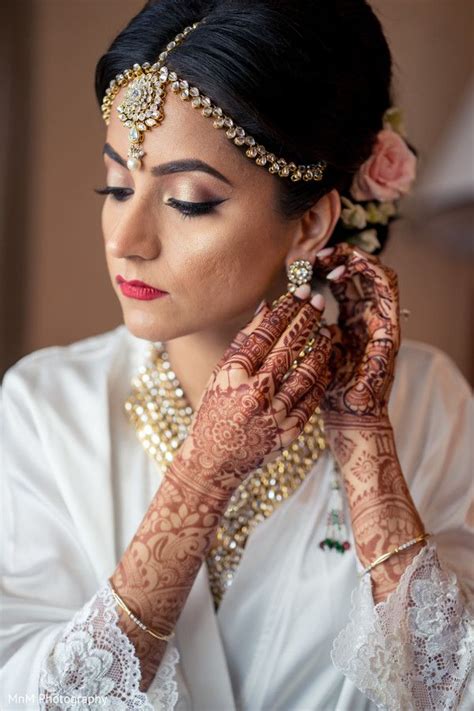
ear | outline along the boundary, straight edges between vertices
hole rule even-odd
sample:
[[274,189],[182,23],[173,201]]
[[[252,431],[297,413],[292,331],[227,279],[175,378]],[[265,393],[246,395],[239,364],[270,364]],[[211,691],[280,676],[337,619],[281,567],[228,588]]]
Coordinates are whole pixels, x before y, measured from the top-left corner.
[[286,266],[298,259],[308,259],[313,265],[315,261],[317,252],[324,248],[332,233],[340,216],[341,210],[341,202],[339,192],[334,189],[322,197],[310,208],[304,214],[300,219],[296,228],[293,241],[286,258]]

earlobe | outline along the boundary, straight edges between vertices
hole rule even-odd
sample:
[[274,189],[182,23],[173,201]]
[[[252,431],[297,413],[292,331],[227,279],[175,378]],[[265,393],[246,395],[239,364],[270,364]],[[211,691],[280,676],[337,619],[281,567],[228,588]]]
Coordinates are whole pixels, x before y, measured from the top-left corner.
[[317,252],[324,248],[332,234],[341,214],[341,201],[339,192],[334,189],[327,193],[302,216],[298,232],[288,252],[286,261],[287,265],[298,259],[305,259],[314,264]]

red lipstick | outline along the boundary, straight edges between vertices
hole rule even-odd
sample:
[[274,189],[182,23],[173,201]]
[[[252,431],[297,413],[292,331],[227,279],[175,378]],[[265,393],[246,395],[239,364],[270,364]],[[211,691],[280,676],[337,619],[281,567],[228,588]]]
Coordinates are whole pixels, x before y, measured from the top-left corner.
[[126,281],[120,274],[116,278],[117,285],[119,285],[123,294],[128,297],[140,300],[151,300],[159,298],[166,295],[168,292],[158,289],[138,280]]

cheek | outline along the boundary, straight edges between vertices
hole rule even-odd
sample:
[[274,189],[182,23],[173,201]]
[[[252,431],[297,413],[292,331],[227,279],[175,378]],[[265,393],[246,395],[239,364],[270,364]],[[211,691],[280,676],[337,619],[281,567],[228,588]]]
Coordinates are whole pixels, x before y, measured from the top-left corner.
[[226,309],[230,306],[237,309],[246,308],[266,289],[282,268],[285,253],[283,234],[279,242],[276,231],[254,221],[239,224],[238,229],[228,229],[217,234],[196,239],[196,247],[188,250],[181,261],[179,277],[175,274],[181,284],[182,292],[187,294],[199,308],[203,300],[216,304],[219,309]]
[[[106,201],[102,207],[101,218],[101,224],[102,234],[104,245],[106,245],[108,236],[111,234],[115,222],[112,216],[110,208]],[[110,258],[106,249],[106,256],[107,260]]]

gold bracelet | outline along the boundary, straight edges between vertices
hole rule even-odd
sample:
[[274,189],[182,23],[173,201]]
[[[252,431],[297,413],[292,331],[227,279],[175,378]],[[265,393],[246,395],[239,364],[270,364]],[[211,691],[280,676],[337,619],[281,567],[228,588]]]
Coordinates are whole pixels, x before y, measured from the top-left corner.
[[385,561],[393,555],[402,551],[430,537],[431,534],[425,533],[405,543],[386,553],[382,555],[364,569],[364,571],[358,575],[361,578],[367,573],[371,571],[375,566]]
[[162,641],[168,641],[174,637],[174,631],[169,635],[164,635],[156,632],[147,627],[127,606],[125,602],[121,599],[115,590],[109,578],[109,583],[114,597],[117,602],[120,606],[128,615],[141,629],[145,631],[152,636]]

